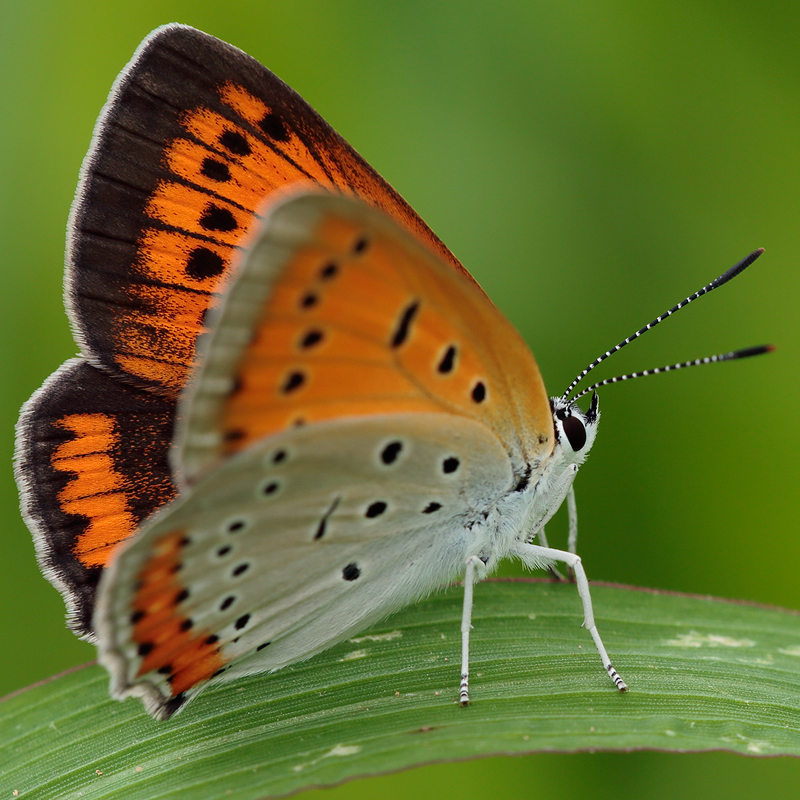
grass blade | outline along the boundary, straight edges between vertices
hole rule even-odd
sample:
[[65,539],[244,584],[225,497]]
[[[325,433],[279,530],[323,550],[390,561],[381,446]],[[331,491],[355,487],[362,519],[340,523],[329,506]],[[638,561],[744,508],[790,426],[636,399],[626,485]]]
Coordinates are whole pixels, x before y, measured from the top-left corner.
[[146,717],[138,701],[117,702],[108,698],[106,673],[96,665],[75,671],[11,696],[0,704],[0,796],[33,798],[80,797],[88,799],[260,798],[435,761],[541,750],[625,749],[728,750],[754,755],[800,755],[800,616],[792,612],[711,599],[595,585],[593,595],[599,627],[614,662],[632,689],[620,696],[604,673],[588,635],[580,626],[580,605],[574,586],[532,581],[494,581],[476,586],[472,668],[472,707],[458,708],[461,588],[453,588],[405,610],[362,635],[292,668],[207,691],[172,721],[157,724]]

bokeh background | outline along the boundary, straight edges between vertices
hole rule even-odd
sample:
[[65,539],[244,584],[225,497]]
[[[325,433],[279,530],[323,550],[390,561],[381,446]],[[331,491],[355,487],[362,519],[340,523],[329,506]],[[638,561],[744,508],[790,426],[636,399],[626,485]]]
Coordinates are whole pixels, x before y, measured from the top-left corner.
[[[800,6],[794,2],[719,0],[496,0],[492,3],[229,0],[224,3],[166,0],[125,3],[30,0],[0,3],[0,465],[0,569],[0,696],[93,657],[93,649],[64,630],[61,598],[38,574],[29,535],[20,519],[11,467],[13,427],[20,405],[53,369],[75,352],[61,301],[64,229],[81,161],[111,82],[149,30],[169,21],[187,22],[245,49],[293,86],[399,190],[468,267],[532,345],[551,394],[559,393],[588,361],[761,245],[768,252],[746,275],[671,320],[599,369],[600,377],[766,342],[779,347],[771,356],[607,388],[600,394],[603,418],[597,443],[576,484],[581,526],[579,547],[590,578],[756,601],[799,609],[798,432],[800,209]],[[354,783],[324,793],[327,797],[486,797],[626,798],[796,796],[800,762],[788,759],[754,760],[728,754],[545,754],[441,765]],[[566,521],[560,516],[550,527],[550,539],[562,543]]]

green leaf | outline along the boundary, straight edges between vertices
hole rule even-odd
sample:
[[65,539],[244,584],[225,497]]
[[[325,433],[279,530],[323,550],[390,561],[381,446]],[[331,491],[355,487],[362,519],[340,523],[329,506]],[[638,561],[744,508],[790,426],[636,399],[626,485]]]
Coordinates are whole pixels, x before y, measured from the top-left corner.
[[135,699],[120,704],[107,696],[107,675],[98,665],[77,670],[7,698],[0,706],[0,797],[50,798],[259,798],[436,761],[545,750],[658,748],[668,750],[729,750],[752,755],[800,754],[800,617],[793,612],[710,599],[598,585],[592,586],[598,625],[615,665],[632,688],[628,694],[618,694],[604,671],[588,634],[580,626],[580,605],[574,586],[539,581],[492,581],[476,587],[472,661],[472,707],[460,708],[455,702],[459,681],[461,589],[455,588],[402,611],[370,631],[292,668],[208,690],[168,723],[152,722]]

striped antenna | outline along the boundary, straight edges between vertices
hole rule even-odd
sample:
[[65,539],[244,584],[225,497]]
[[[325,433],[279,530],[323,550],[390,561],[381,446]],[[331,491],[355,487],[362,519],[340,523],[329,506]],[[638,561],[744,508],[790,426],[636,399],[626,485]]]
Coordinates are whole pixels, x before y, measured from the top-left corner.
[[[571,393],[584,377],[603,361],[646,332],[650,330],[665,319],[698,298],[721,286],[744,271],[764,252],[764,248],[759,248],[707,285],[673,307],[596,359],[579,374],[564,393],[562,397],[565,401]],[[652,373],[670,370],[694,364],[696,362],[687,362],[686,364],[676,365],[627,376],[621,376],[607,382],[613,382]],[[733,358],[744,357],[729,353],[722,356],[710,357],[707,361],[729,360]],[[584,390],[578,397],[583,396],[588,390]],[[753,355],[757,354],[744,351],[738,351]],[[705,360],[701,359],[700,364]]]
[[770,352],[775,349],[773,345],[763,345],[738,350],[731,352],[669,365],[662,367],[623,375],[603,380],[598,382],[583,390],[573,398],[573,403],[585,395],[602,386],[633,379],[700,365],[750,357]]

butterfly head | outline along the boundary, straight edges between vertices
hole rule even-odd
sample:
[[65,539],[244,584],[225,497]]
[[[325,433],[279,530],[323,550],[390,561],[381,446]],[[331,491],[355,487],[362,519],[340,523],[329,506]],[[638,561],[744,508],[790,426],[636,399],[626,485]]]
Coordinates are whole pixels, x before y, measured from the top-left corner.
[[587,411],[583,412],[574,400],[557,397],[551,398],[551,405],[556,441],[556,448],[560,449],[565,465],[574,464],[580,466],[584,461],[595,440],[600,416],[598,398],[595,391]]

